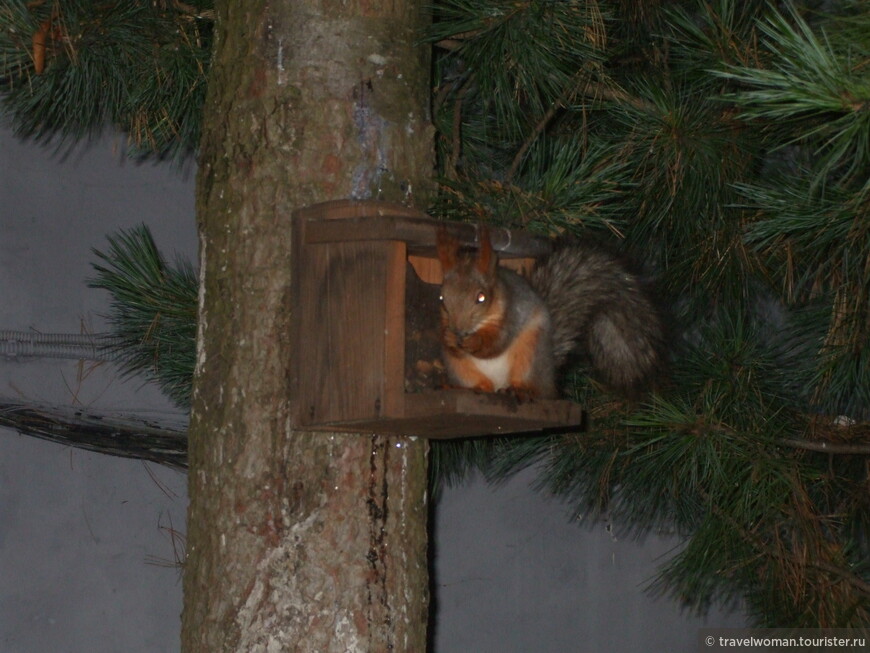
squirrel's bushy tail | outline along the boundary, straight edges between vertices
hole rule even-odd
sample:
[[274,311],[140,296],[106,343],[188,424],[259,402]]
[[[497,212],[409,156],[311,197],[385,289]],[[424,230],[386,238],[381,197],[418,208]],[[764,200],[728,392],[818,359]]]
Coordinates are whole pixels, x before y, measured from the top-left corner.
[[613,389],[632,395],[644,389],[662,367],[665,347],[663,323],[657,307],[636,276],[629,272],[618,258],[593,246],[575,243],[559,248],[532,271],[530,282],[544,300],[551,314],[554,357],[557,369],[563,365],[572,351],[579,350],[587,356],[601,380]]

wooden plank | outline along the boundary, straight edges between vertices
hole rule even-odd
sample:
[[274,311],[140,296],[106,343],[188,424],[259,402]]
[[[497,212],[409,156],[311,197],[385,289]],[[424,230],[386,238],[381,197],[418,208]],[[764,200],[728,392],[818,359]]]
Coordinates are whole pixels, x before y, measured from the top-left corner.
[[546,431],[582,431],[583,414],[579,405],[567,400],[549,400],[519,404],[509,397],[495,394],[480,394],[465,390],[443,390],[405,395],[406,413],[401,417],[331,423],[314,426],[315,429],[366,433],[397,434],[438,439],[523,434]]
[[361,200],[344,199],[324,202],[311,205],[298,210],[294,213],[307,220],[331,220],[336,219],[340,220],[361,217],[408,217],[429,219],[428,215],[410,207],[396,203],[377,200]]
[[385,314],[384,319],[384,338],[385,342],[383,368],[383,414],[387,416],[401,415],[404,411],[405,384],[406,318],[406,303],[405,299],[407,254],[405,243],[396,241],[385,242],[386,254],[384,277],[385,286],[384,299]]
[[[344,200],[319,204],[297,211],[298,217],[306,222],[305,235],[307,243],[345,242],[361,240],[396,240],[405,242],[411,252],[433,255],[436,238],[436,227],[445,223],[464,246],[474,247],[478,246],[476,226],[470,223],[446,222],[435,220],[415,210],[399,205],[376,201],[358,202]],[[550,241],[530,235],[524,231],[492,226],[489,231],[493,247],[504,258],[524,257],[537,258],[551,252]]]
[[437,258],[427,256],[415,255],[408,255],[408,261],[420,279],[424,282],[432,284],[440,284],[442,277],[441,266]]
[[552,427],[561,427],[580,424],[582,412],[578,405],[568,400],[547,400],[524,402],[519,402],[509,395],[494,393],[479,393],[462,389],[452,389],[412,394],[406,398],[405,418],[426,417],[447,412],[470,417],[489,418],[495,421],[502,420],[501,430],[506,431],[511,428],[509,422],[514,420],[545,425]]
[[299,263],[301,280],[295,304],[300,337],[296,351],[296,413],[301,425],[378,416],[383,408],[386,352],[385,319],[386,313],[386,273],[391,244],[380,242],[364,243],[335,243],[303,247],[303,254]]

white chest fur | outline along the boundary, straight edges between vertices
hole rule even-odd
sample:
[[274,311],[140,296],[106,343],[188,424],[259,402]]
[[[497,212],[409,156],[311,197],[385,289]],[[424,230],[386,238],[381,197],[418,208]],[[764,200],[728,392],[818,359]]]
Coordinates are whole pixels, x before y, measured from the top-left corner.
[[484,375],[492,382],[494,390],[501,390],[508,387],[510,378],[512,356],[509,349],[498,356],[486,359],[469,356],[469,358],[483,375]]

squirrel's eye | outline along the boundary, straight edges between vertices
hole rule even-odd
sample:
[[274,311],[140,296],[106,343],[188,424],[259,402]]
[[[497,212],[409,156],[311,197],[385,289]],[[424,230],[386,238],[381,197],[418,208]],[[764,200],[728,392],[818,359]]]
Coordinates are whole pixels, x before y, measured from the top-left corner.
[[476,300],[477,303],[481,303],[485,302],[487,297],[485,293],[481,291],[481,292],[478,293]]
[[440,294],[438,298],[439,302],[442,302],[443,304],[444,298],[443,294]]

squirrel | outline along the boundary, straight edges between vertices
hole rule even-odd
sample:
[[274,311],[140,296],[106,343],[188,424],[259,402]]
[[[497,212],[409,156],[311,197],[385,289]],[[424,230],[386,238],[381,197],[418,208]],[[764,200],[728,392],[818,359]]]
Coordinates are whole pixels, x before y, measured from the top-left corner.
[[507,392],[522,400],[557,398],[557,374],[572,353],[585,354],[602,383],[611,389],[632,398],[645,389],[662,365],[664,330],[658,308],[640,282],[618,258],[591,244],[573,243],[559,247],[534,268],[528,278],[499,265],[485,226],[479,229],[480,247],[475,254],[460,252],[459,241],[441,225],[437,235],[437,253],[444,274],[440,291],[442,356],[451,384],[484,392]]

